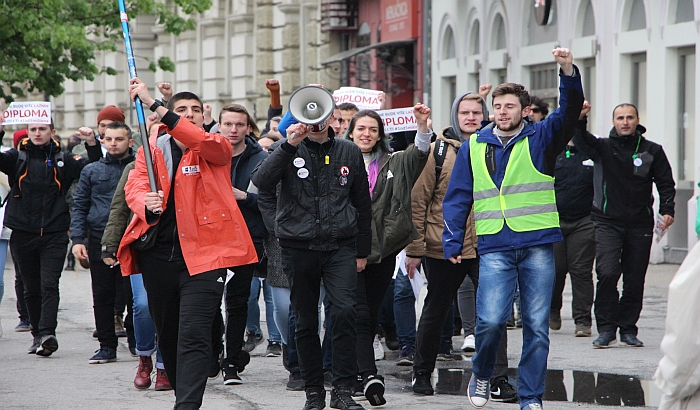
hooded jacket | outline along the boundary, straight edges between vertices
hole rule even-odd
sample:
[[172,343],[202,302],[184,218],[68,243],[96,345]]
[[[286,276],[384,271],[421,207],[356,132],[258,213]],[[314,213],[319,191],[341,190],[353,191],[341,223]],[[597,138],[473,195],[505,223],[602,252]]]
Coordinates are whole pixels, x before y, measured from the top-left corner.
[[135,157],[130,153],[127,157],[120,160],[114,158],[108,154],[98,162],[89,164],[82,170],[78,185],[73,197],[73,207],[71,215],[70,237],[74,244],[84,244],[86,238],[97,235],[101,238],[109,217],[110,206],[125,166],[133,161]]
[[231,181],[233,186],[239,190],[247,192],[247,198],[244,200],[237,200],[240,209],[247,226],[252,239],[256,243],[261,244],[267,235],[267,230],[264,224],[262,216],[258,206],[258,193],[249,191],[250,183],[250,175],[259,163],[263,161],[268,155],[252,136],[245,136],[245,150],[238,156],[232,158],[231,167]]
[[[175,213],[182,255],[190,275],[194,275],[212,270],[255,263],[257,259],[257,254],[231,189],[230,172],[232,149],[228,140],[221,135],[208,133],[188,121],[179,121],[179,117],[170,110],[162,119],[170,133],[159,137],[151,137],[150,142],[157,188],[164,193],[163,203],[167,204],[171,190],[171,177],[175,184],[174,197]],[[139,272],[136,262],[137,251],[129,245],[144,235],[151,226],[157,224],[158,220],[148,223],[144,197],[150,190],[143,150],[137,153],[135,169],[130,172],[125,188],[127,202],[134,216],[121,241],[117,255],[124,276]],[[173,169],[172,156],[167,150],[170,138],[175,138],[188,147],[183,153],[177,169]]]
[[[642,135],[647,131],[640,123],[634,135],[624,137],[617,135],[615,128],[610,129],[609,138],[597,138],[586,131],[576,136],[574,143],[594,161],[594,194],[592,217],[593,221],[604,222],[623,227],[653,227],[654,223],[652,184],[656,184],[659,195],[659,214],[674,216],[675,185],[670,164],[661,145],[648,140]],[[635,166],[635,154],[639,165]]]
[[[8,175],[12,187],[6,207],[4,225],[13,230],[36,234],[51,233],[67,231],[70,225],[70,217],[68,205],[65,198],[68,187],[79,178],[83,167],[91,161],[97,161],[103,156],[99,144],[86,147],[90,160],[63,153],[63,161],[58,161],[56,157],[60,151],[60,146],[57,141],[52,139],[46,146],[36,146],[29,138],[20,142],[20,150],[26,152],[26,162],[22,165],[18,163],[19,151],[13,148],[0,154],[0,171]],[[23,172],[19,179],[15,178],[18,172]],[[23,166],[24,170],[18,170],[18,166]]]
[[[529,137],[530,154],[533,164],[538,171],[552,176],[556,157],[564,148],[573,135],[583,102],[583,92],[578,68],[574,67],[574,75],[566,76],[560,73],[560,107],[542,122],[533,124],[525,121],[524,126],[519,134],[511,139],[504,147],[499,139],[493,133],[494,123],[482,129],[476,134],[477,141],[489,144],[494,148],[495,172],[491,176],[495,185],[500,189],[514,144],[526,137]],[[461,255],[464,241],[466,219],[472,209],[474,183],[471,165],[469,144],[463,144],[457,157],[443,203],[443,213],[445,225],[443,232],[443,250],[445,259]],[[563,237],[559,228],[550,228],[527,232],[514,232],[505,223],[500,233],[478,236],[478,253],[482,255],[487,253],[514,250],[562,241]]]

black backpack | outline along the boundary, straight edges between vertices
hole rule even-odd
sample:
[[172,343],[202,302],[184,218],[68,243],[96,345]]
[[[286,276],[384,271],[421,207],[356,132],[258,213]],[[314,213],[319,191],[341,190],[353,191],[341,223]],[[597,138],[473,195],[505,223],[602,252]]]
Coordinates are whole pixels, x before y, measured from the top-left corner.
[[[435,148],[433,152],[436,164],[435,168],[436,172],[436,185],[441,174],[444,162],[446,156],[447,148],[448,144],[444,141],[439,138],[436,142]],[[459,149],[456,147],[452,146],[452,147],[457,155]]]

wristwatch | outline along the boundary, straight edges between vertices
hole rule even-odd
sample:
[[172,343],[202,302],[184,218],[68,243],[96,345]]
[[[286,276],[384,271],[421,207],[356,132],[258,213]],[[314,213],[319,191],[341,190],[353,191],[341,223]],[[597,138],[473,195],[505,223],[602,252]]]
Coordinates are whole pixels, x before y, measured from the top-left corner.
[[159,99],[155,99],[153,104],[149,107],[150,111],[154,112],[156,111],[158,107],[164,107],[164,103],[160,100]]

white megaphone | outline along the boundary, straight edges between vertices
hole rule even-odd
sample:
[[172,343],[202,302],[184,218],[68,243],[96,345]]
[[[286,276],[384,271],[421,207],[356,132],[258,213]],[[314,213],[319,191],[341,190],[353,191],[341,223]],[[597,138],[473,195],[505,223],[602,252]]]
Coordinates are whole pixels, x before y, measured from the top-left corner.
[[321,132],[327,127],[327,120],[333,112],[335,106],[335,102],[331,93],[324,88],[316,86],[306,86],[298,89],[291,95],[289,102],[289,111],[293,118],[299,122],[310,126],[312,133]]

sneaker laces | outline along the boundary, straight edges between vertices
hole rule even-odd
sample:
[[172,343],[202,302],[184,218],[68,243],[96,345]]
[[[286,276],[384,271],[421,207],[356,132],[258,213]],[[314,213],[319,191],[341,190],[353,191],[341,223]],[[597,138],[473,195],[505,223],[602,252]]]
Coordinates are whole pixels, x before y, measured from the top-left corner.
[[486,379],[478,379],[477,377],[476,382],[475,394],[480,396],[484,396],[488,393],[487,392],[489,381]]
[[351,393],[345,392],[342,393],[338,391],[336,394],[337,394],[337,399],[341,401],[344,405],[348,407],[350,406],[357,405],[357,404],[352,398],[352,397]]

